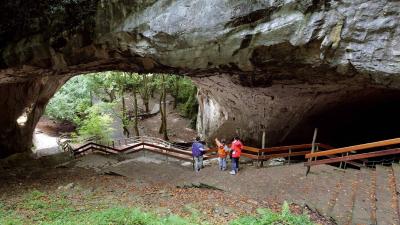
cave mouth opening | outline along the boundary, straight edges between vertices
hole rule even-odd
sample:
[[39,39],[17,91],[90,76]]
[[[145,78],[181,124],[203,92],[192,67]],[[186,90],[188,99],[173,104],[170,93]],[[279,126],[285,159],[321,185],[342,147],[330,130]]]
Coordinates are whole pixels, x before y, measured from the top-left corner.
[[[164,131],[171,142],[191,142],[196,136],[194,129],[197,117],[198,103],[196,96],[197,92],[197,86],[190,78],[179,74],[143,73],[128,72],[120,70],[106,71],[92,73],[76,74],[64,83],[51,97],[46,105],[44,113],[36,124],[33,137],[34,151],[46,151],[38,154],[55,154],[59,149],[57,139],[70,140],[81,142],[93,139],[109,142],[142,135],[163,138],[163,133],[159,132],[161,123],[162,108],[165,102],[166,114],[165,118],[167,127]],[[27,116],[19,118],[21,122]],[[186,132],[178,133],[183,128]],[[164,99],[162,93],[166,94]]]
[[285,140],[285,143],[309,143],[312,139],[314,129],[318,128],[317,142],[331,145],[335,147],[342,147],[359,144],[400,137],[400,90],[380,89],[367,88],[356,93],[350,93],[340,98],[317,107],[302,120],[292,131]]

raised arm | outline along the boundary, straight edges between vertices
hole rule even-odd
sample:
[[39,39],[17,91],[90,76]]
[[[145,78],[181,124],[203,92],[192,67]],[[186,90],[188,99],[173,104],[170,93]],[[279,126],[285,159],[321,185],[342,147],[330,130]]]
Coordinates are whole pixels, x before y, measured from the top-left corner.
[[215,137],[215,142],[218,147],[221,147],[222,145],[222,143],[216,138]]

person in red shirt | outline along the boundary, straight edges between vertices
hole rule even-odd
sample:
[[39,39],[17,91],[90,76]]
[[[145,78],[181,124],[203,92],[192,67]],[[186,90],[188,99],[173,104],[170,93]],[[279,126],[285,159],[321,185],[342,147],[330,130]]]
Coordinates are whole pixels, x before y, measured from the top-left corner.
[[232,153],[232,171],[229,173],[232,175],[234,175],[238,173],[239,165],[239,160],[243,146],[243,145],[240,140],[239,137],[236,136],[233,141],[231,145]]

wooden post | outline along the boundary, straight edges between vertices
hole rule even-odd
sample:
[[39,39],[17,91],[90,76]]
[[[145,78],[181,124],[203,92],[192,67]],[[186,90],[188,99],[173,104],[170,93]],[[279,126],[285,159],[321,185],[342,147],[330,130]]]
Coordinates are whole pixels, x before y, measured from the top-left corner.
[[288,164],[290,164],[291,158],[291,154],[292,152],[290,147],[289,149],[289,153],[288,160]]
[[[319,128],[315,128],[313,136],[312,145],[311,153],[314,153],[315,149],[315,143],[317,135],[318,129]],[[310,171],[310,166],[307,166],[306,177]],[[309,157],[308,162],[311,162],[312,160],[312,158],[310,158]]]
[[266,134],[265,129],[262,134],[262,149],[266,148],[265,147],[265,142]]
[[[344,169],[348,168],[347,167],[347,161],[345,161],[344,164]],[[349,152],[347,152],[346,155],[347,157],[349,154]]]
[[[316,145],[315,148],[316,148],[315,151],[316,152],[320,151],[319,150],[319,145]],[[315,157],[315,162],[317,159],[317,157]]]
[[[342,169],[343,161],[341,161],[339,167],[341,169]],[[343,157],[343,153],[342,152],[341,157]]]
[[[166,156],[167,162],[168,164],[168,150]],[[169,149],[171,149],[171,144],[169,142]]]
[[[262,136],[262,148],[263,150],[266,146],[266,132],[264,128]],[[258,166],[263,167],[263,162],[264,162],[262,158],[261,160],[259,163],[261,164]],[[261,155],[263,157],[264,156],[264,152],[262,152]]]
[[115,148],[115,143],[116,142],[112,141],[112,147]]

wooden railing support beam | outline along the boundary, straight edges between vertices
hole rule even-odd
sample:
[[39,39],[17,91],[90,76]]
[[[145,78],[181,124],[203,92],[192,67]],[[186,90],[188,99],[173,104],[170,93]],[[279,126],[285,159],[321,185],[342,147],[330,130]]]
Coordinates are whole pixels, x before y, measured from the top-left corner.
[[[315,149],[315,143],[317,135],[318,130],[319,129],[315,128],[313,136],[312,143],[311,153],[314,153]],[[310,171],[311,166],[307,166],[306,177]],[[307,161],[311,162],[312,160],[312,158],[311,158]]]

